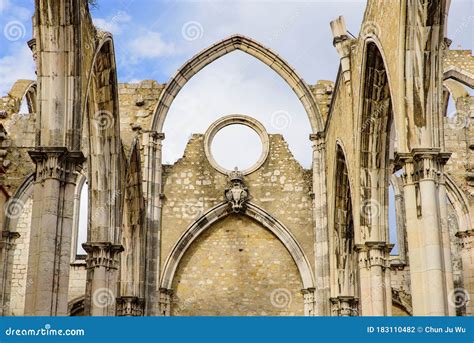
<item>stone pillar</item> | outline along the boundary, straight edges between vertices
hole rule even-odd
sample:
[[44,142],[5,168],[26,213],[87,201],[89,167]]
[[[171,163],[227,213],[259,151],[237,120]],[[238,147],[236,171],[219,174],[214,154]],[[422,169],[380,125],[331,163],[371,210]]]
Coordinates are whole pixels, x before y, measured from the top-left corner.
[[420,149],[422,148],[413,149],[411,153],[399,154],[398,158],[402,161],[405,172],[403,177],[407,223],[408,250],[410,262],[410,273],[414,315],[437,315],[442,316],[450,314],[448,302],[447,289],[452,289],[452,285],[448,286],[448,282],[452,282],[452,278],[447,277],[447,272],[451,268],[446,266],[451,264],[449,252],[446,257],[443,245],[442,210],[440,203],[440,196],[446,201],[443,185],[440,193],[439,178],[443,171],[442,166],[449,155],[440,152],[440,148]]
[[[386,316],[391,314],[391,285],[390,270],[386,267],[389,263],[389,249],[385,242],[366,242],[368,253],[368,259],[370,279],[370,297],[372,310],[370,314],[367,315],[380,316]],[[364,311],[362,314],[365,315]]]
[[4,316],[6,314],[9,307],[11,274],[10,270],[11,264],[10,252],[16,238],[21,236],[16,232],[12,232],[4,230],[2,233],[2,238],[0,242],[0,308],[0,316]]
[[464,307],[467,316],[474,316],[474,229],[459,232],[455,235],[461,239],[461,253],[463,273],[463,283],[464,289],[456,289],[449,294],[449,301],[458,310]]
[[45,316],[60,315],[67,315],[67,298],[69,278],[69,269],[73,213],[73,202],[76,177],[78,168],[84,160],[82,153],[78,152],[69,152],[67,148],[61,147],[43,147],[29,153],[36,165],[36,177],[34,187],[34,192],[32,222],[30,243],[27,278],[29,280],[26,291],[25,310],[25,315]]
[[330,279],[329,256],[329,243],[327,213],[327,195],[326,172],[326,163],[324,135],[321,133],[309,135],[312,142],[313,152],[312,168],[313,166],[313,213],[315,241],[314,245],[315,257],[315,277],[316,287],[314,295],[315,299],[315,316],[327,316],[331,314],[330,301]]
[[117,316],[144,316],[144,307],[145,303],[144,299],[138,297],[130,296],[124,296],[117,298]]
[[361,313],[362,316],[386,316],[391,315],[392,298],[391,293],[391,281],[389,263],[389,253],[391,245],[388,245],[384,242],[368,242],[361,244],[356,245],[359,272]]
[[155,131],[143,132],[144,161],[143,180],[143,191],[145,202],[146,216],[145,221],[146,249],[145,297],[146,301],[145,308],[145,315],[155,316],[161,314],[160,306],[161,296],[159,290],[161,263],[160,258],[161,250],[160,246],[161,236],[162,185],[162,166],[161,161],[163,133],[159,133]]
[[116,312],[117,278],[118,274],[117,270],[119,261],[118,254],[123,251],[123,247],[109,242],[104,243],[96,242],[88,242],[83,244],[84,249],[87,253],[86,265],[87,273],[86,296],[84,303],[84,310],[87,315],[96,316],[114,316]]

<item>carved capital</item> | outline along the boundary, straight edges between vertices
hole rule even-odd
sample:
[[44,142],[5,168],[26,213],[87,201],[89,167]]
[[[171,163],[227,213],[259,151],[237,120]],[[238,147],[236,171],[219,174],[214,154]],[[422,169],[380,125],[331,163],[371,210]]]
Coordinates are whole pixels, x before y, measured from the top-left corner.
[[36,181],[42,181],[48,179],[57,179],[63,182],[75,182],[78,169],[85,160],[85,158],[82,152],[78,151],[71,152],[65,147],[40,147],[36,149],[28,152],[31,158],[36,165]]
[[174,291],[172,289],[160,288],[159,291],[159,304],[160,312],[162,316],[170,316],[171,314],[171,303]]
[[474,243],[474,228],[470,230],[460,231],[456,233],[456,237],[460,238],[461,244],[462,249],[469,250],[473,249]]
[[117,312],[117,316],[143,316],[144,314],[145,302],[143,298],[136,297],[132,296],[124,296],[116,298],[117,306],[116,310]]
[[81,245],[87,253],[86,264],[86,269],[91,269],[100,267],[104,267],[108,269],[118,269],[118,254],[124,250],[122,245],[117,244],[113,244],[109,242],[88,242]]
[[404,168],[404,174],[402,174],[402,180],[405,185],[415,183],[426,180],[433,180],[439,183],[444,183],[445,180],[444,175],[444,166],[449,159],[451,153],[441,152],[439,148],[415,148],[409,153],[397,153],[396,160],[397,165]]
[[357,316],[358,314],[358,299],[353,296],[337,296],[339,297],[331,298],[330,300],[333,306],[333,312],[336,312],[338,316]]

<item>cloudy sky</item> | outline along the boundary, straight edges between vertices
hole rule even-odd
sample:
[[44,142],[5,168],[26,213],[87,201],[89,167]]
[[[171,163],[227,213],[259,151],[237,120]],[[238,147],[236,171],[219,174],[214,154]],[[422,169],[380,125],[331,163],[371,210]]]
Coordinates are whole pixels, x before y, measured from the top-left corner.
[[[366,2],[358,0],[332,1],[204,1],[99,0],[91,10],[95,25],[114,34],[119,82],[136,82],[146,79],[153,79],[164,84],[183,63],[204,48],[235,33],[244,34],[269,47],[290,63],[308,83],[313,84],[320,80],[335,80],[339,62],[338,56],[333,46],[329,22],[340,15],[344,16],[348,30],[354,35],[358,34]],[[193,78],[180,92],[172,106],[165,124],[164,161],[171,163],[181,156],[191,133],[203,133],[212,122],[223,115],[234,113],[243,113],[254,117],[262,122],[270,133],[283,133],[293,153],[303,166],[309,167],[311,163],[311,148],[308,136],[310,131],[309,122],[301,104],[286,83],[267,66],[241,52],[233,52],[211,64]],[[34,78],[33,61],[26,43],[31,37],[31,21],[34,0],[0,0],[0,94],[6,94],[15,80],[21,78]],[[255,150],[255,136],[233,127],[215,138],[221,144],[212,147],[217,160],[228,167],[236,165],[242,168],[257,158],[259,150]],[[472,0],[452,0],[448,34],[453,41],[452,48],[472,49],[474,16]]]
[[[365,7],[365,1],[355,0],[333,1],[254,1],[98,0],[91,10],[95,25],[114,34],[119,78],[119,82],[136,82],[146,79],[153,79],[164,84],[183,63],[201,50],[217,41],[236,33],[247,35],[271,48],[291,64],[308,83],[313,84],[320,80],[335,80],[339,59],[333,46],[329,22],[340,15],[344,15],[349,32],[357,36]],[[225,114],[238,113],[248,114],[263,122],[269,132],[284,134],[294,155],[306,167],[310,167],[311,149],[308,138],[309,124],[303,108],[291,90],[281,78],[264,64],[241,52],[234,52],[223,57],[207,67],[186,85],[174,102],[165,125],[164,161],[173,162],[181,156],[186,142],[191,134],[204,132],[211,122]],[[34,78],[33,63],[26,41],[31,38],[32,0],[0,0],[0,23],[3,33],[0,37],[0,94],[6,94],[17,78]],[[449,26],[450,36],[453,40],[453,47],[472,48],[473,13],[471,0],[452,0]],[[228,165],[246,165],[250,153],[235,154],[230,161],[228,151],[234,149],[233,142],[240,141],[235,147],[245,152],[252,151],[252,135],[232,128],[226,132],[227,143],[214,148],[216,157]],[[220,142],[226,142],[221,136]]]

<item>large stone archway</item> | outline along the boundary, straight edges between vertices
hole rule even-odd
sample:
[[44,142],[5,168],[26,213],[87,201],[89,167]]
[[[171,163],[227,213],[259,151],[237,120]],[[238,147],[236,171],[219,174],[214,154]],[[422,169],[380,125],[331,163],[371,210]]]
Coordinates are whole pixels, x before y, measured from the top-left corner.
[[166,117],[172,103],[179,92],[190,79],[201,70],[208,65],[219,58],[233,51],[238,50],[242,51],[256,58],[271,68],[286,81],[301,102],[307,113],[313,132],[316,133],[322,131],[324,126],[324,122],[314,96],[306,83],[287,62],[275,53],[261,44],[247,37],[240,35],[233,35],[213,45],[196,55],[184,64],[176,73],[166,85],[161,94],[155,109],[152,125],[152,130],[162,132]]
[[[291,259],[300,278],[301,288],[297,290],[305,292],[305,304],[301,314],[312,315],[314,312],[314,297],[313,299],[314,285],[313,276],[309,262],[302,249],[288,229],[284,225],[261,208],[256,205],[251,203],[247,203],[245,211],[238,216],[244,217],[248,220],[252,219],[261,228],[267,229],[274,237],[278,243],[275,247],[284,247],[288,255]],[[171,307],[173,299],[174,286],[176,286],[175,279],[178,268],[184,256],[195,240],[214,225],[227,218],[232,212],[227,203],[221,203],[208,211],[195,221],[183,234],[176,243],[165,263],[160,285],[160,291],[161,295],[160,304],[160,312],[164,315],[169,315],[171,312]]]
[[261,224],[247,216],[231,214],[213,224],[195,239],[181,258],[172,283],[171,315],[222,315],[259,316],[304,315],[303,286],[299,271],[290,253],[278,238]]

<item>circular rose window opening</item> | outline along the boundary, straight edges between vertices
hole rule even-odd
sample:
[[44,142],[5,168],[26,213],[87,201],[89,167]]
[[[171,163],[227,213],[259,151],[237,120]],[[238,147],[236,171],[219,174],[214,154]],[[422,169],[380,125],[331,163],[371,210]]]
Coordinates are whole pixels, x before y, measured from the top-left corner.
[[205,137],[205,146],[206,154],[212,166],[222,173],[228,174],[236,168],[244,174],[249,174],[259,168],[265,160],[268,154],[268,136],[262,124],[250,117],[242,115],[231,115],[220,119],[213,123],[207,131]]

